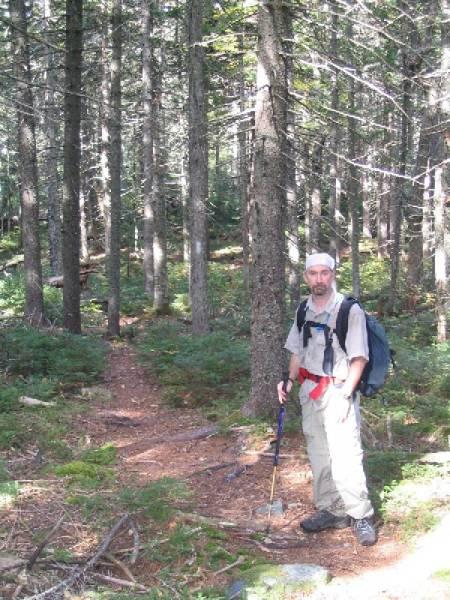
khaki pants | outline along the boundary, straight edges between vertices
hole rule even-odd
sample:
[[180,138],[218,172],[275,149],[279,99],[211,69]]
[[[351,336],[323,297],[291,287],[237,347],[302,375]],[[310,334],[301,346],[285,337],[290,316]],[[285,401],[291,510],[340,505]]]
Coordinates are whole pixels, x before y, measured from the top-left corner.
[[316,384],[307,379],[301,387],[299,396],[302,408],[302,425],[313,475],[313,490],[315,506],[319,509],[325,509],[338,516],[347,514],[356,519],[373,516],[373,509],[369,499],[363,465],[363,452],[360,436],[360,422],[359,399],[355,399],[350,408],[349,416],[340,424],[335,417],[332,403],[336,388],[330,385],[318,401],[311,400],[307,394]]

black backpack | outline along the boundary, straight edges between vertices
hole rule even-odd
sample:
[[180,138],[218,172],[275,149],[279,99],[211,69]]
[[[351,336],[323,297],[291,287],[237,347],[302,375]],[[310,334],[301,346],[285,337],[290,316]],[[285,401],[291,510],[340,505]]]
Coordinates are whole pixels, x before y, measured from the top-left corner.
[[[394,368],[393,352],[390,348],[387,336],[383,327],[377,319],[372,315],[367,314],[364,310],[368,337],[369,355],[369,360],[364,369],[357,389],[365,396],[369,397],[374,395],[384,386],[389,370],[391,363]],[[346,352],[346,347],[345,343],[348,327],[348,322],[349,312],[354,303],[362,307],[358,300],[350,296],[345,296],[339,309],[336,320],[336,326],[334,330],[338,339],[340,345],[344,352]],[[299,306],[297,312],[297,326],[300,332],[305,324],[306,308],[307,301],[305,299]],[[307,342],[307,336],[304,334],[304,346]]]

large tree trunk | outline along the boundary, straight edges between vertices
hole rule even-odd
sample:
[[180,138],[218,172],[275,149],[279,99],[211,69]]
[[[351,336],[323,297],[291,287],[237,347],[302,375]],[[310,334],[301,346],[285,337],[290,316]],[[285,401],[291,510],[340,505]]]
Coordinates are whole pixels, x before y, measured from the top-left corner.
[[142,0],[143,43],[142,71],[143,87],[143,140],[142,144],[143,158],[143,209],[144,213],[143,224],[143,249],[144,289],[152,304],[154,299],[154,263],[153,248],[154,226],[154,212],[152,192],[154,174],[153,129],[156,125],[153,116],[153,45],[153,16],[152,12],[153,0]]
[[[58,156],[57,133],[57,115],[55,94],[56,80],[56,69],[55,50],[50,43],[46,49],[47,54],[46,73],[45,81],[46,85],[45,96],[44,129],[46,141],[45,161],[46,181],[46,191],[48,207],[48,231],[50,266],[53,275],[59,275],[62,269],[61,226],[60,203],[58,195]],[[51,31],[53,27],[52,9],[51,0],[43,0],[43,6],[45,37],[46,42],[51,41]]]
[[271,2],[260,1],[258,11],[258,43],[257,86],[255,112],[255,146],[254,179],[251,200],[251,221],[253,268],[251,339],[251,392],[249,401],[243,410],[247,414],[259,414],[275,411],[276,384],[279,380],[283,364],[283,341],[285,333],[285,257],[284,225],[286,177],[284,156],[286,124],[287,96],[286,68],[282,57],[283,5],[282,0],[275,0]]
[[209,333],[209,318],[207,276],[207,211],[208,189],[208,155],[204,49],[202,44],[203,34],[203,0],[190,0],[189,7],[188,27],[189,41],[189,173],[191,216],[191,252],[190,285],[192,308],[192,329],[194,336]]
[[120,225],[121,209],[121,165],[122,161],[121,140],[121,73],[122,51],[122,9],[121,0],[113,0],[111,20],[112,42],[111,76],[110,129],[110,143],[111,203],[109,236],[109,243],[106,244],[109,249],[109,254],[107,258],[109,291],[108,306],[108,335],[117,337],[120,333],[120,237],[121,229]]
[[63,213],[63,267],[64,283],[63,294],[64,316],[64,325],[71,333],[81,333],[80,290],[79,270],[80,238],[80,213],[79,204],[80,182],[80,136],[81,90],[82,43],[82,20],[83,0],[66,0],[65,94],[64,111],[65,130],[64,135]]
[[18,167],[20,186],[20,196],[22,215],[22,240],[24,252],[25,286],[25,302],[24,317],[30,323],[36,326],[42,324],[44,320],[44,313],[39,232],[39,204],[37,180],[37,167],[34,108],[31,84],[30,63],[27,28],[27,23],[24,0],[10,0],[10,11],[12,23],[12,46],[14,57],[17,82],[18,151]]

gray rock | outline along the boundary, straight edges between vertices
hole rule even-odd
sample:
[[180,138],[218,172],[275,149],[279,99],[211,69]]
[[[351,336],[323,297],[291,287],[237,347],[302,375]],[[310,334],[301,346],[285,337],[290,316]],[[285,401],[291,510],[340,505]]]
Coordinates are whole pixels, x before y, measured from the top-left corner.
[[233,583],[228,592],[229,600],[237,599],[242,600],[292,600],[304,598],[304,593],[312,593],[318,586],[328,583],[330,576],[328,570],[320,566],[311,564],[289,564],[281,565],[268,564],[257,566],[242,574],[241,579]]
[[[281,500],[276,500],[272,503],[271,516],[282,516],[284,513],[283,506]],[[270,508],[270,504],[268,503],[256,509],[255,512],[256,515],[268,515]]]

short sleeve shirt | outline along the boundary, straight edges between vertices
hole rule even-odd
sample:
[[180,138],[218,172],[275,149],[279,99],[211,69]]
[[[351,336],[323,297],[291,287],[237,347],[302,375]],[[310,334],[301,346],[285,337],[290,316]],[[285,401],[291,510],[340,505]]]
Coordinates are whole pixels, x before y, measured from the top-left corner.
[[[334,352],[333,376],[344,381],[347,377],[350,362],[353,358],[360,357],[369,359],[369,355],[366,324],[364,312],[359,305],[355,304],[350,308],[348,323],[348,330],[346,338],[346,346],[347,352],[343,351],[335,334],[333,331],[332,344]],[[303,335],[298,331],[296,314],[294,322],[290,330],[285,344],[285,348],[299,357],[301,366],[317,375],[326,375],[323,371],[323,362],[325,347],[325,338],[323,329],[311,327],[311,336],[305,349],[303,345]],[[335,291],[324,309],[316,309],[310,295],[307,301],[305,320],[327,325],[334,331],[336,324],[337,313],[344,297],[341,293]]]

